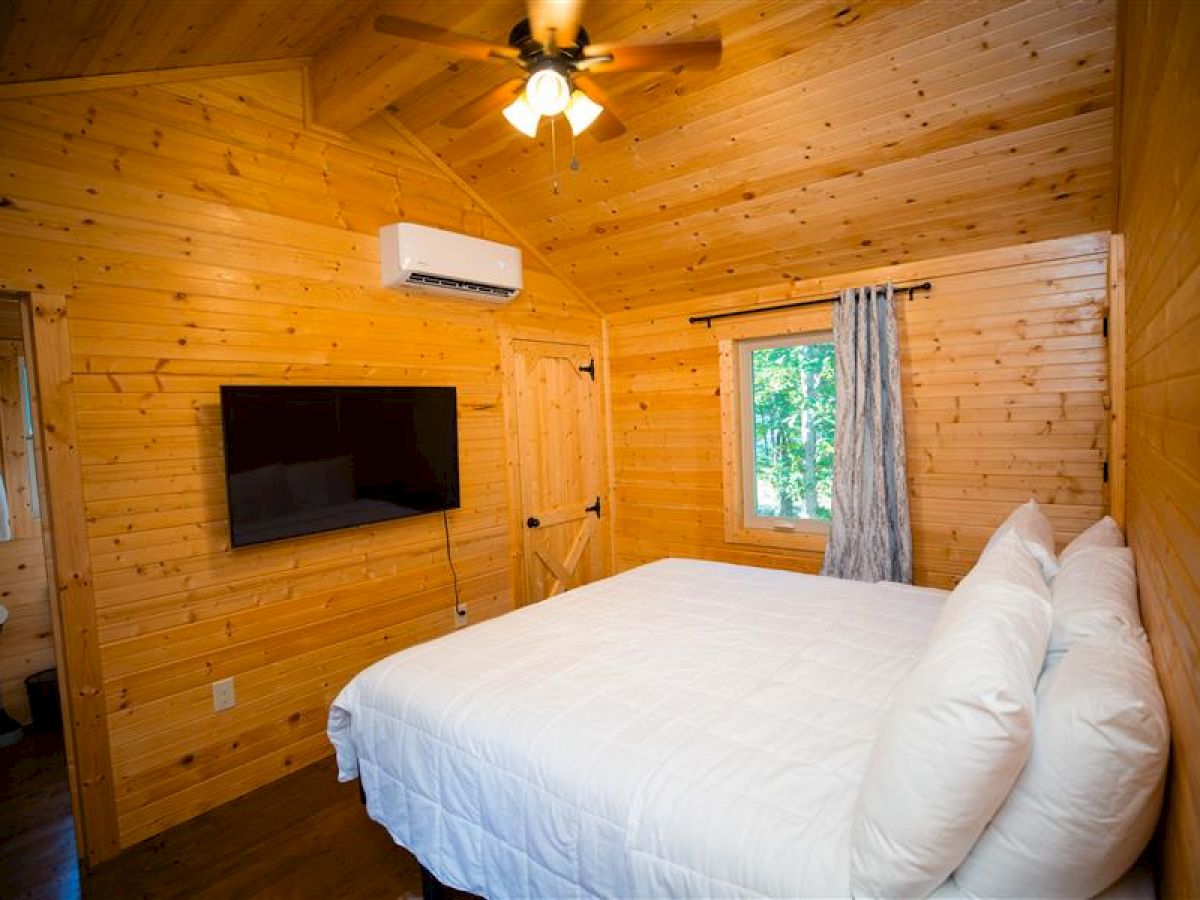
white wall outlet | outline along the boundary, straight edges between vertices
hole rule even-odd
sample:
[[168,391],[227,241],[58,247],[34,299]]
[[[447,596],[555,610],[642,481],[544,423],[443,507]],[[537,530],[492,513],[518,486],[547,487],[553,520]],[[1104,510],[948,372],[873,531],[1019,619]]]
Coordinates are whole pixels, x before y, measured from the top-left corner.
[[455,611],[455,627],[456,629],[464,627],[468,625],[468,613],[466,604],[460,604]]
[[229,677],[212,683],[213,701],[213,709],[218,712],[229,709],[236,705],[234,678]]

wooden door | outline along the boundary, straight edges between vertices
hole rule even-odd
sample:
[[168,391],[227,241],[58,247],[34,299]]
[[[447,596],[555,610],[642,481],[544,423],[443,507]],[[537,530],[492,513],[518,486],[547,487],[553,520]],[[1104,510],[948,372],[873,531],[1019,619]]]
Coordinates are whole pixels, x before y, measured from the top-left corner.
[[512,341],[517,443],[515,450],[520,497],[520,519],[523,549],[522,565],[523,603],[536,602],[602,576],[604,554],[599,536],[601,517],[608,514],[601,501],[603,453],[598,418],[598,372],[593,349],[587,345],[521,340]]

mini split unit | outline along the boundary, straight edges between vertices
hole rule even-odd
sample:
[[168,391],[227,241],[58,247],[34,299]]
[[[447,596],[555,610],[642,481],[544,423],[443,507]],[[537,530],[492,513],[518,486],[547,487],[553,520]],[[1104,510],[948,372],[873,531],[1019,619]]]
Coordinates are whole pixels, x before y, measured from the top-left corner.
[[415,289],[499,303],[505,302],[516,296],[523,287],[522,258],[519,248],[411,223],[395,223],[380,229],[382,287],[397,289]]

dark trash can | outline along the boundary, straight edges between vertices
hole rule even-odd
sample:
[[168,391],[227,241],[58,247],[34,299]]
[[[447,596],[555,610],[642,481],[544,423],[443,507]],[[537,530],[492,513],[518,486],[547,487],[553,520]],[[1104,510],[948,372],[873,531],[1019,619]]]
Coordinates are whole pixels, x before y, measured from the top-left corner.
[[32,721],[31,730],[39,732],[62,731],[61,709],[56,669],[48,669],[28,676],[25,681]]

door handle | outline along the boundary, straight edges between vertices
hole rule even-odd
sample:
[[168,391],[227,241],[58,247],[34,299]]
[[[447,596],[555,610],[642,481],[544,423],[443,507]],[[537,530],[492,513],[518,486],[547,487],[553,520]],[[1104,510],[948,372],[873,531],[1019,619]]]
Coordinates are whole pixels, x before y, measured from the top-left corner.
[[583,512],[587,513],[594,512],[599,520],[601,516],[601,502],[599,497],[597,496],[595,502],[591,505],[585,507]]
[[539,527],[541,523],[539,519],[535,517],[531,516],[526,520],[527,527],[531,529],[535,529]]

